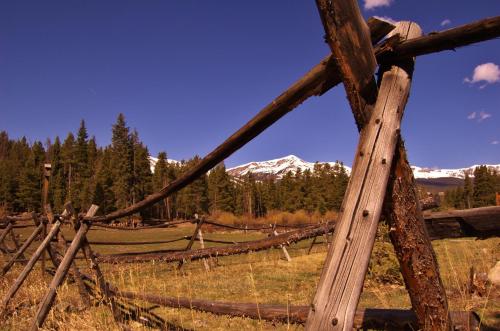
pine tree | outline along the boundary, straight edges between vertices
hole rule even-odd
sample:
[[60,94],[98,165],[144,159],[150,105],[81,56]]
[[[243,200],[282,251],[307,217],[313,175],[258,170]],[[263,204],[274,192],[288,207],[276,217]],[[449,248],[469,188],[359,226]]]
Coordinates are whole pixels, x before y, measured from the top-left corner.
[[474,170],[474,184],[473,203],[474,207],[481,207],[495,204],[495,176],[488,170],[487,166],[483,165],[478,167]]
[[66,183],[64,175],[64,167],[61,158],[61,144],[58,135],[55,139],[48,152],[49,156],[49,160],[51,164],[51,176],[49,189],[49,193],[50,201],[55,212],[62,212],[63,207],[65,202],[65,185]]
[[73,186],[74,180],[75,156],[75,140],[74,135],[70,132],[67,136],[61,148],[61,159],[62,163],[65,182],[65,200],[73,202],[71,197],[74,197],[74,193],[75,189]]
[[129,129],[126,125],[124,115],[120,113],[112,129],[111,162],[113,173],[113,188],[114,196],[116,200],[115,207],[119,209],[127,207],[131,203],[132,199],[131,194],[133,178],[133,149],[129,133]]
[[211,170],[208,176],[209,209],[212,214],[217,211],[234,212],[233,190],[233,186],[231,182],[230,178],[223,163],[221,163]]
[[[131,142],[133,154],[133,169],[132,188],[132,203],[135,203],[143,199],[152,192],[152,179],[151,164],[149,158],[149,151],[140,140],[138,133],[135,129],[131,136]],[[141,210],[141,215],[143,219],[151,216],[151,208]]]
[[464,185],[464,189],[463,196],[465,208],[469,209],[470,208],[472,207],[473,195],[474,190],[473,187],[472,182],[468,173],[465,174]]
[[17,202],[22,210],[31,211],[36,211],[40,210],[41,202],[41,173],[37,165],[37,157],[35,151],[32,151],[20,172],[19,182],[19,186],[16,192]]

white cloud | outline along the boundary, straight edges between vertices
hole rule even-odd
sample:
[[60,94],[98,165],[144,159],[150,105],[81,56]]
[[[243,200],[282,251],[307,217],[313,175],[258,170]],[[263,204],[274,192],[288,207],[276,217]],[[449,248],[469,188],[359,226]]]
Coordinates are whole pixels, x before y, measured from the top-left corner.
[[386,16],[377,16],[375,15],[374,17],[380,20],[382,20],[388,22],[392,24],[397,24],[395,23],[399,22],[390,17]]
[[479,82],[486,82],[479,88],[484,88],[488,84],[496,83],[500,81],[500,70],[499,66],[491,62],[476,66],[473,73],[472,79],[466,77],[463,81],[472,84]]
[[487,113],[483,111],[482,111],[479,113],[478,122],[482,122],[482,121],[487,119],[491,117],[492,115],[489,113]]
[[477,114],[476,112],[474,112],[470,113],[467,117],[467,119],[471,120],[475,119]]
[[390,5],[393,0],[364,0],[364,8],[367,9],[372,9],[378,7],[386,6],[390,6]]
[[468,121],[469,120],[475,120],[479,123],[493,116],[491,114],[484,111],[477,112],[475,111],[471,113],[467,116]]
[[450,24],[451,22],[451,20],[449,19],[444,19],[440,24],[441,26],[445,26]]
[[490,143],[493,145],[499,145],[500,143],[500,141],[496,140],[495,140]]

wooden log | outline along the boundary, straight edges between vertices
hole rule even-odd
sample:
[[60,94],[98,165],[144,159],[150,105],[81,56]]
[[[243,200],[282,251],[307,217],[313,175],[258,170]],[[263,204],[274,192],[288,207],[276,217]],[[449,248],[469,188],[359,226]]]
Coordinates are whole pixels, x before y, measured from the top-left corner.
[[[327,57],[263,109],[252,119],[206,156],[196,165],[179,178],[171,182],[159,191],[150,195],[145,199],[126,208],[100,217],[94,217],[87,220],[97,222],[106,222],[131,215],[144,208],[160,201],[169,195],[183,188],[215,166],[258,135],[309,97],[315,95],[322,94],[340,82],[339,76],[330,74],[335,70],[334,60]],[[370,27],[373,43],[377,43],[393,28],[391,24],[375,19],[371,19],[367,22]]]
[[423,36],[404,41],[388,40],[385,45],[380,45],[376,50],[378,63],[390,63],[399,61],[402,58],[412,57],[449,50],[454,50],[459,47],[463,47],[475,43],[497,38],[500,36],[500,16],[496,16],[439,32],[433,32]]
[[0,235],[0,244],[3,244],[3,242],[8,234],[11,232],[14,226],[13,222],[10,222]]
[[[195,229],[192,235],[190,240],[187,245],[185,249],[185,251],[190,251],[195,240],[198,235],[198,233],[201,228],[203,224],[204,220],[203,218],[197,220],[197,224]],[[178,265],[178,268],[181,268],[184,262],[185,261],[180,261]]]
[[44,225],[40,224],[32,233],[30,236],[23,244],[19,249],[12,257],[2,268],[0,275],[3,276],[8,272],[15,262],[15,261],[21,257],[26,250],[37,237],[40,233],[42,233]]
[[308,249],[307,255],[310,255],[312,249],[316,242],[317,238],[317,237],[316,235],[313,239],[313,241],[311,243],[309,248]]
[[[280,247],[282,250],[284,255],[288,262],[292,262],[290,261],[292,260],[285,246],[284,245],[280,245]],[[273,235],[276,236],[279,234],[277,232],[274,228],[273,230]]]
[[[308,314],[309,306],[288,306],[275,304],[222,302],[189,298],[175,297],[168,297],[156,295],[123,291],[116,290],[116,296],[129,299],[135,299],[162,306],[169,307],[191,309],[221,315],[225,315],[258,319],[276,322],[287,322],[303,324],[306,320]],[[414,312],[410,310],[390,309],[360,309],[355,312],[353,327],[357,329],[409,330],[414,330],[418,329],[418,324]],[[476,330],[479,325],[479,318],[474,312],[453,311],[451,314],[453,321],[458,330]]]
[[115,322],[121,322],[121,317],[114,298],[110,291],[107,283],[97,261],[96,255],[92,250],[85,236],[82,243],[82,247],[92,269],[97,283],[104,301],[110,308],[112,312]]
[[[107,222],[134,214],[144,208],[152,205],[186,186],[229,156],[308,98],[314,95],[321,95],[340,82],[340,78],[337,72],[334,58],[331,54],[321,62],[259,113],[251,120],[205,157],[194,167],[181,177],[170,183],[159,191],[136,203],[126,208],[104,216],[96,217],[86,220],[96,222]],[[452,40],[448,34],[443,38],[437,32],[420,43],[425,44],[425,40],[431,40],[439,46],[450,40],[454,48],[485,40],[484,34],[490,39],[500,36],[500,16],[487,20],[491,24],[486,24],[482,21],[459,27],[456,34],[461,37]],[[377,20],[371,20],[371,28],[372,41],[376,43],[372,36],[385,35],[379,31],[391,31],[391,25]],[[397,58],[399,54],[389,55],[387,49],[395,49],[394,41],[383,48],[378,49],[378,53],[384,52],[386,58]],[[430,53],[448,49],[446,48],[433,47],[428,49],[419,49],[417,51]],[[406,47],[405,52],[412,56],[413,47]],[[469,26],[481,24],[479,29],[469,30]],[[381,56],[376,56],[379,62],[386,59]],[[375,28],[379,29],[378,33],[374,32]],[[468,38],[461,38],[462,34]]]
[[59,230],[61,222],[57,221],[53,224],[51,229],[45,238],[31,257],[26,265],[23,270],[16,279],[3,299],[0,309],[5,310],[5,309],[10,301],[14,296],[22,285],[25,280],[31,271],[42,254],[46,249]]
[[[352,330],[355,312],[361,293],[365,276],[374,242],[388,181],[404,108],[409,94],[411,82],[411,68],[393,65],[382,73],[379,95],[369,121],[362,129],[350,180],[342,206],[341,213],[320,279],[318,289],[309,313],[306,330]],[[336,19],[356,21],[356,13],[346,11]],[[353,111],[360,112],[370,109],[362,104],[351,104]],[[346,34],[340,43],[349,43],[360,38]],[[357,55],[337,51],[339,56],[348,57]],[[356,77],[343,77],[343,81],[352,81]],[[347,69],[344,74],[351,74]],[[358,5],[352,0],[353,6]]]
[[[162,244],[175,242],[179,241],[190,240],[191,236],[184,236],[182,237],[181,237],[169,240],[166,240],[138,241],[89,241],[89,245],[111,246],[123,245],[124,246],[144,245],[157,244]],[[223,242],[226,243],[234,243],[232,242]],[[71,240],[67,240],[67,242],[71,242]]]
[[[198,237],[200,244],[200,248],[203,249],[205,248],[203,237],[201,229],[201,227],[198,231]],[[204,265],[206,271],[210,271],[210,267],[208,262],[206,258],[203,258],[202,261]]]
[[427,229],[432,240],[433,239],[453,238],[466,237],[477,237],[481,238],[492,237],[500,237],[500,206],[492,206],[462,210],[457,210],[442,212],[428,213],[424,214]]
[[[213,247],[188,251],[157,253],[142,254],[135,256],[120,256],[98,255],[97,262],[114,263],[138,263],[147,262],[155,260],[166,262],[174,262],[186,260],[195,260],[212,257],[233,255],[247,253],[251,251],[256,251],[265,250],[285,244],[286,245],[310,238],[324,233],[325,227],[320,225],[315,227],[291,231],[264,239],[246,242],[238,244],[221,247]],[[333,231],[335,224],[328,224],[328,231]]]
[[412,171],[407,159],[403,141],[399,138],[398,144],[384,204],[384,215],[390,227],[389,235],[395,249],[408,293],[418,320],[419,328],[427,330],[443,330],[450,329],[454,321],[449,318],[446,293],[439,274],[439,268],[419,205]]
[[[423,218],[412,170],[406,156],[406,152],[402,138],[399,135],[387,192],[384,203],[384,215],[390,226],[390,237],[400,264],[401,271],[411,300],[413,309],[416,314],[419,328],[427,330],[449,330],[453,328],[447,301],[446,292],[439,273],[439,267]],[[420,28],[415,23],[407,22],[399,22],[393,33],[399,33],[404,42],[410,42],[421,35]],[[408,60],[407,67],[412,68],[414,64],[414,60]]]
[[[43,324],[51,308],[55,298],[57,288],[61,285],[65,278],[77,253],[86,237],[86,234],[89,230],[90,226],[90,222],[82,222],[78,231],[57,269],[55,274],[49,286],[49,288],[46,294],[40,303],[37,312],[30,329],[33,331],[38,330]],[[97,210],[95,208],[94,215]]]
[[337,61],[338,70],[340,71],[347,96],[352,108],[359,110],[354,112],[356,119],[356,123],[367,123],[370,117],[377,97],[377,86],[374,78],[374,74],[377,64],[370,38],[369,30],[361,14],[357,1],[344,1],[316,0],[317,7],[325,30],[325,39],[329,45],[333,55]]

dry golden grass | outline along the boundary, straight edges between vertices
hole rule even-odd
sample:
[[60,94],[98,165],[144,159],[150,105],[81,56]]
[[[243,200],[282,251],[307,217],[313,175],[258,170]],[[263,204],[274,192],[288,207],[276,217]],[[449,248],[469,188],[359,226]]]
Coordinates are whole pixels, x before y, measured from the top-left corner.
[[[244,255],[219,258],[217,267],[206,273],[201,261],[187,263],[179,271],[176,264],[153,263],[116,265],[101,265],[107,280],[121,289],[144,293],[158,294],[175,297],[184,297],[224,301],[270,303],[297,305],[306,305],[312,301],[326,253],[326,244],[321,237],[320,244],[315,246],[311,255],[306,255],[310,240],[293,245],[288,249],[293,260],[288,263],[278,249]],[[500,324],[498,290],[489,289],[484,297],[470,296],[467,290],[470,266],[474,266],[477,272],[487,272],[499,258],[500,237],[486,240],[463,239],[434,241],[434,245],[439,262],[443,281],[447,289],[451,308],[476,311],[488,325]],[[82,309],[76,286],[67,282],[59,289],[57,300],[43,328],[49,330],[119,330],[107,306],[99,306],[88,309]],[[303,330],[301,325],[272,323],[244,318],[232,318],[186,309],[158,308],[153,311],[169,322],[182,328],[197,330]],[[0,330],[24,330],[28,328],[35,313],[37,304],[43,295],[50,280],[49,276],[42,277],[39,265],[9,306],[9,314],[0,321]],[[403,285],[389,284],[384,276],[393,260],[384,258],[377,262],[380,266],[371,268],[360,303],[360,307],[399,308],[410,308],[410,302]],[[160,229],[140,231],[90,231],[89,240],[126,240],[133,241],[166,239],[191,234],[194,226],[189,225],[173,229]],[[185,247],[186,241],[162,245],[150,245],[118,247],[94,245],[95,250],[103,254],[139,250]],[[254,232],[219,232],[204,234],[208,238],[231,240],[253,240],[267,235]],[[15,266],[0,282],[0,296],[4,295],[20,270],[21,266]],[[147,328],[136,322],[131,322],[127,325],[133,330],[143,330]],[[387,243],[377,242],[377,250],[391,250]],[[28,229],[23,231],[23,240],[29,235]],[[65,229],[66,236],[70,237],[70,230]],[[79,264],[84,270],[84,263],[80,260]],[[151,305],[137,302],[147,308]]]

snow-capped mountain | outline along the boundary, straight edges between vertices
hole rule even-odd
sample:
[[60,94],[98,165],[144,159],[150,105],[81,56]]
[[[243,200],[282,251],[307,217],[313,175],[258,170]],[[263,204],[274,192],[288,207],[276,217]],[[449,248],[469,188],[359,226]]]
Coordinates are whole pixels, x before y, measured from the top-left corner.
[[[151,172],[154,172],[155,166],[158,161],[158,158],[150,156],[149,155],[150,166]],[[176,160],[170,159],[167,158],[167,163],[173,163],[175,164],[180,163],[180,162]]]
[[[294,173],[299,169],[302,171],[308,170],[313,171],[315,163],[305,161],[294,155],[290,155],[285,157],[266,161],[256,162],[252,162],[231,168],[227,169],[228,173],[233,176],[243,176],[250,172],[261,177],[272,176],[278,178],[283,177],[286,173],[290,171]],[[332,167],[339,163],[336,162],[318,162],[324,164],[328,163]],[[344,166],[347,172],[350,174],[351,168]]]
[[[475,168],[481,165],[474,165],[466,168],[452,169],[425,168],[415,166],[411,166],[415,179],[423,179],[446,178],[455,178],[464,179],[466,174],[472,177],[474,172]],[[498,173],[500,173],[500,165],[486,165],[490,170],[494,170]]]
[[[293,154],[285,157],[264,161],[252,162],[226,169],[229,174],[236,177],[246,175],[249,171],[259,177],[266,177],[270,176],[276,178],[280,178],[290,171],[294,173],[299,169],[302,171],[308,170],[313,171],[315,163],[303,160]],[[480,165],[474,165],[466,168],[450,169],[427,168],[425,167],[411,166],[415,179],[428,179],[449,178],[464,179],[467,172],[472,177],[475,168]],[[500,164],[496,165],[486,165],[489,169],[494,170],[500,173]],[[151,170],[154,171],[154,167],[158,159],[154,157],[150,157],[151,166]],[[318,162],[324,164],[328,163],[332,167],[340,163],[334,162]],[[351,172],[351,168],[343,165],[349,175]],[[179,163],[179,161],[168,159],[168,163]]]

